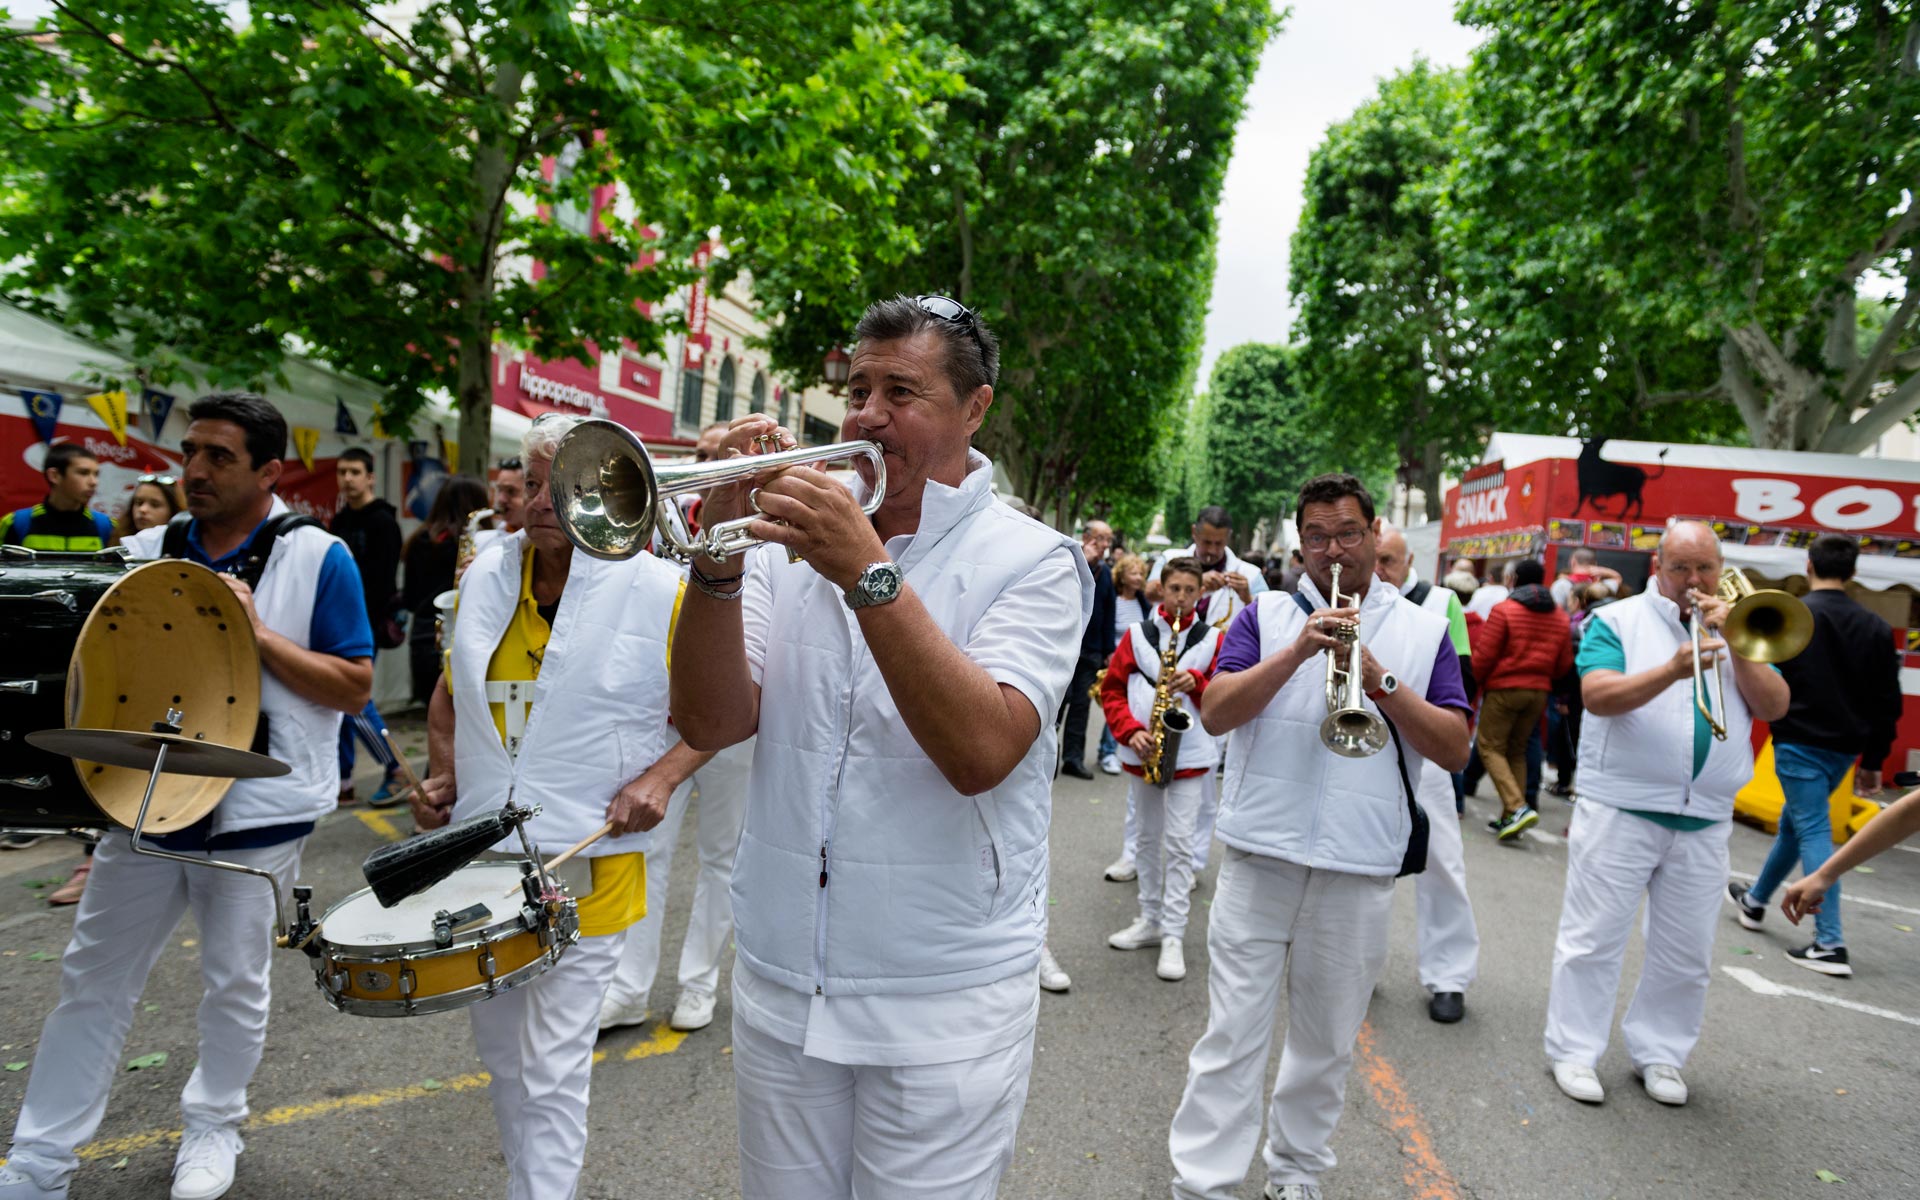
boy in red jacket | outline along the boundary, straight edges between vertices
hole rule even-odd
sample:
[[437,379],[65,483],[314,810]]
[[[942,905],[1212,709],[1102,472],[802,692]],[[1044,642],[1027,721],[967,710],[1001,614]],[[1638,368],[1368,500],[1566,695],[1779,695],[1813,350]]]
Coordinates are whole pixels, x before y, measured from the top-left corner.
[[1568,618],[1544,585],[1544,566],[1536,559],[1516,563],[1514,592],[1491,609],[1484,623],[1470,634],[1474,671],[1484,690],[1477,735],[1480,757],[1499,794],[1503,814],[1493,827],[1500,841],[1510,840],[1537,822],[1538,814],[1524,799],[1527,744],[1544,713],[1553,681],[1572,667],[1572,648]]

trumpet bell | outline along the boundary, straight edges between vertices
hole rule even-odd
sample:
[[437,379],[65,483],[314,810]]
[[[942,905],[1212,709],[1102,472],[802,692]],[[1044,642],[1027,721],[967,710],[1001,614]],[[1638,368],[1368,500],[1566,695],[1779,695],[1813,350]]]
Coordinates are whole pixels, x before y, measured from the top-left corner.
[[1384,722],[1363,708],[1347,708],[1329,713],[1322,722],[1319,732],[1321,741],[1336,754],[1351,758],[1368,757],[1381,751],[1387,743],[1389,735]]
[[561,529],[579,550],[597,558],[616,560],[629,559],[646,548],[655,531],[659,486],[653,463],[636,437],[611,421],[583,421],[568,432],[555,450],[548,487]]
[[1805,604],[1789,593],[1772,588],[1750,591],[1733,606],[1720,632],[1732,652],[1745,659],[1767,663],[1777,663],[1794,658],[1807,648],[1813,633],[1813,618]]

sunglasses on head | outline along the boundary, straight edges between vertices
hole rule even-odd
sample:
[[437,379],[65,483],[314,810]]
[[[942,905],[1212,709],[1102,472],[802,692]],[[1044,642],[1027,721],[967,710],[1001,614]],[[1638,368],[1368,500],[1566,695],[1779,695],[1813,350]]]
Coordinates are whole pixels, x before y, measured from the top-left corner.
[[940,294],[923,294],[915,297],[913,302],[924,312],[941,321],[959,326],[973,341],[985,360],[987,352],[979,333],[979,323],[977,315],[970,309],[956,300]]
[[500,459],[496,464],[496,470],[505,471],[519,471],[524,470],[522,460],[517,456],[511,456]]
[[159,485],[163,487],[173,487],[178,481],[177,475],[165,474],[145,473],[138,476],[136,480],[136,486],[150,483]]

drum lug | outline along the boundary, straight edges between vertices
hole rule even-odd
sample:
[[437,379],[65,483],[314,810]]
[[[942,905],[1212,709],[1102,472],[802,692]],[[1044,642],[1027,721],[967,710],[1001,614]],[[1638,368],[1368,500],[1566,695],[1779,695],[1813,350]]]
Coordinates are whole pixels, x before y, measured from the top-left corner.
[[322,989],[331,997],[337,997],[344,993],[349,981],[349,972],[342,970],[336,970],[329,973],[323,970],[319,972]]
[[39,679],[25,679],[23,680],[14,680],[0,681],[0,692],[28,695],[37,695],[39,690]]
[[10,778],[0,779],[0,784],[26,790],[43,791],[51,787],[52,781],[50,776],[42,774],[34,776],[18,776]]

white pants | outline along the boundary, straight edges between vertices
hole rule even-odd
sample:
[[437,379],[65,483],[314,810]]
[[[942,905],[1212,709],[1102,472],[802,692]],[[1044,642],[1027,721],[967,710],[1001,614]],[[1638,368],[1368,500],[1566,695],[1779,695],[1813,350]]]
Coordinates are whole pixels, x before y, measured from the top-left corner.
[[1644,966],[1620,1030],[1633,1065],[1684,1067],[1701,1031],[1710,976],[1712,946],[1728,869],[1729,820],[1698,831],[1680,832],[1588,799],[1577,807],[1569,836],[1569,856],[1563,904],[1553,962],[1544,1045],[1548,1059],[1597,1066],[1607,1046],[1625,949],[1636,909],[1646,898]]
[[1425,805],[1430,831],[1426,870],[1415,878],[1419,982],[1432,992],[1464,992],[1476,977],[1480,942],[1467,888],[1461,823],[1454,809],[1449,782],[1444,804]]
[[1015,1136],[1026,1098],[1034,1043],[1032,1031],[1015,1044],[981,1057],[949,1063],[903,1066],[850,1066],[810,1057],[798,1047],[753,1028],[736,1013],[732,1024],[742,1200],[991,1200],[1014,1152]]
[[1137,816],[1136,862],[1140,916],[1160,927],[1167,936],[1184,938],[1189,916],[1191,883],[1195,872],[1190,852],[1193,828],[1203,796],[1205,776],[1171,779],[1165,788],[1151,786],[1138,776],[1130,778],[1129,811]]
[[489,1092],[509,1173],[509,1200],[565,1200],[573,1196],[584,1164],[591,1069],[601,1003],[630,931],[610,935],[585,937],[562,954],[561,961],[533,982],[472,1006],[468,1011],[478,1053],[490,1075]]
[[[28,1087],[18,1116],[9,1164],[54,1189],[77,1169],[76,1149],[94,1135],[103,1116],[132,1018],[149,972],[163,952],[179,950],[170,935],[190,908],[199,931],[198,955],[205,990],[198,1009],[199,1059],[180,1097],[186,1130],[239,1126],[248,1115],[247,1086],[262,1056],[268,1022],[274,909],[266,882],[251,876],[138,855],[123,831],[100,842],[61,966],[60,999],[43,1026]],[[269,847],[206,855],[272,872],[289,887],[297,873],[304,838]]]
[[1170,1130],[1169,1149],[1175,1176],[1171,1194],[1180,1200],[1232,1200],[1245,1178],[1260,1130],[1259,1101],[1283,981],[1288,995],[1287,1027],[1267,1122],[1266,1166],[1271,1183],[1314,1183],[1336,1163],[1329,1140],[1343,1110],[1346,1082],[1359,1029],[1386,958],[1394,879],[1320,870],[1227,848],[1209,919],[1209,1018],[1207,1030],[1191,1052],[1185,1089]]
[[[1204,871],[1209,859],[1218,807],[1218,777],[1212,770],[1197,779],[1201,785],[1200,799],[1191,834],[1191,877]],[[1138,819],[1134,794],[1130,787],[1123,836],[1122,858],[1137,865]]]
[[[674,793],[662,823],[653,831],[652,846],[648,853],[647,917],[629,931],[626,949],[608,994],[623,1005],[645,1000],[651,991],[659,966],[673,851],[689,806],[698,809],[696,840],[700,865],[678,969],[679,988],[711,996],[717,991],[720,963],[729,950],[732,933],[730,880],[743,825],[754,745],[752,739],[720,752]],[[698,800],[689,798],[697,786]]]

